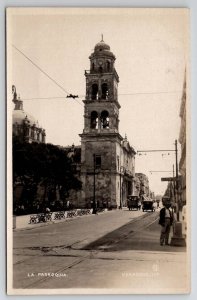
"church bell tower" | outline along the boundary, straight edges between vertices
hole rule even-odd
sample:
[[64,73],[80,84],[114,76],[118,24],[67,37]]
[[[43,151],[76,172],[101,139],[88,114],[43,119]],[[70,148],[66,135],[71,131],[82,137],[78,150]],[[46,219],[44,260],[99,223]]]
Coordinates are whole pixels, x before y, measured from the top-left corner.
[[90,62],[90,70],[85,70],[86,84],[86,96],[84,101],[84,126],[83,133],[80,134],[81,140],[81,179],[83,184],[82,201],[85,206],[90,206],[96,198],[97,206],[110,207],[114,207],[118,206],[118,201],[119,193],[117,188],[119,177],[119,163],[118,154],[120,150],[122,138],[119,132],[119,113],[120,105],[118,101],[118,86],[119,78],[114,65],[116,59],[109,46],[104,42],[103,39],[95,45],[93,53],[89,56]]

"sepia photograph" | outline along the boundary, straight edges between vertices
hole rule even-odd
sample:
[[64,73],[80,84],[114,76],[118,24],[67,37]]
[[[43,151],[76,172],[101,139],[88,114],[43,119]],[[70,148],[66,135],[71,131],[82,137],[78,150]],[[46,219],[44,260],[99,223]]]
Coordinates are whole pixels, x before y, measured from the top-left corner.
[[116,8],[10,7],[6,9],[7,121],[7,294],[12,295],[78,294],[190,294],[190,210],[191,206],[190,167],[191,148],[190,117],[190,25],[189,8]]

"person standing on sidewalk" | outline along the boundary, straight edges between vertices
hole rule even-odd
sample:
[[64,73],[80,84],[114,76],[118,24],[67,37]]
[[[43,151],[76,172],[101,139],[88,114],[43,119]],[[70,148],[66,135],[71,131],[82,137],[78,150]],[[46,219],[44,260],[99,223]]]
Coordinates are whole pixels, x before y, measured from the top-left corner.
[[160,210],[160,214],[159,223],[161,226],[160,244],[162,246],[164,243],[165,241],[165,245],[170,245],[169,243],[169,239],[170,229],[173,222],[173,218],[172,211],[170,209],[171,204],[165,204],[165,206]]
[[46,207],[46,213],[49,213],[50,212],[50,208],[48,207]]

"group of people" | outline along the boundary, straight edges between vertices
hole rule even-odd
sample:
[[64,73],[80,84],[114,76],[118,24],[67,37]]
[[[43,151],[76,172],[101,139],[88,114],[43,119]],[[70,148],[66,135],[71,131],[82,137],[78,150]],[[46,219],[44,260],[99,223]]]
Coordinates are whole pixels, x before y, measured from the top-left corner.
[[[71,206],[70,202],[71,201],[67,200],[66,205],[66,210],[70,210]],[[46,213],[48,213],[52,210],[48,207],[46,207],[45,210]]]

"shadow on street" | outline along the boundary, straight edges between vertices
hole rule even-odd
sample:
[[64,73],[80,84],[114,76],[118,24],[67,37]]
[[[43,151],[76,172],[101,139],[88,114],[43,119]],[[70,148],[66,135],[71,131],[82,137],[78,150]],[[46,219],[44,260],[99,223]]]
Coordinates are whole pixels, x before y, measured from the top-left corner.
[[[125,251],[129,250],[148,251],[153,251],[176,252],[186,252],[186,247],[160,246],[159,242],[160,232],[160,225],[158,225],[158,214],[151,213],[145,215],[141,218],[134,222],[130,222],[111,232],[91,243],[82,248],[84,250],[114,251]],[[172,228],[171,230],[171,236],[172,234]]]

